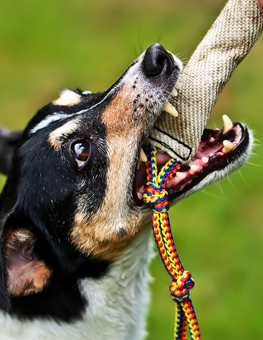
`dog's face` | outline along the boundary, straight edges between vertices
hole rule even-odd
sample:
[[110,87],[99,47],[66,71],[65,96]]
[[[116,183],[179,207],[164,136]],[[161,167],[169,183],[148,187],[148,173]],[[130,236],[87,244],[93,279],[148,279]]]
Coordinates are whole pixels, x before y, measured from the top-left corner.
[[[49,295],[56,296],[56,289],[72,297],[72,301],[82,308],[84,304],[77,287],[78,279],[84,277],[99,277],[130,243],[138,232],[144,228],[150,214],[149,209],[142,204],[141,196],[142,192],[141,188],[146,182],[145,166],[139,162],[140,152],[155,121],[174,88],[182,68],[182,63],[156,43],[138,58],[109,90],[95,94],[79,91],[64,91],[58,99],[42,108],[30,122],[20,140],[14,156],[12,168],[1,198],[1,246],[2,250],[0,303],[3,309],[10,310],[11,304],[14,311],[18,313],[21,308],[21,302],[34,304],[44,299],[48,301]],[[192,162],[195,168],[183,168],[183,172],[170,181],[168,189],[172,198],[180,199],[196,191],[213,180],[218,179],[235,167],[240,166],[241,160],[247,156],[249,146],[247,130],[241,125],[237,124],[226,130],[206,131],[196,155]],[[222,148],[224,138],[234,142],[234,149],[230,151]],[[170,158],[159,151],[158,158],[160,166]],[[52,306],[46,307],[49,312]]]

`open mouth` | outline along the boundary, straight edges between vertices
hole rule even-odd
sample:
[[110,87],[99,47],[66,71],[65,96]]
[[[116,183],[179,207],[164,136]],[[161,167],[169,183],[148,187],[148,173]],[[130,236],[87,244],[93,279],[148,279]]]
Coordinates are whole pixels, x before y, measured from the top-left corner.
[[[216,171],[222,170],[236,163],[236,161],[244,155],[249,143],[249,136],[247,128],[241,123],[233,123],[228,116],[224,115],[223,117],[224,127],[220,129],[205,129],[202,136],[201,141],[197,150],[188,167],[183,165],[183,166],[168,183],[166,189],[168,191],[171,200],[175,199],[189,191],[199,183],[207,176]],[[146,157],[143,151],[141,152],[138,163],[135,177],[133,195],[136,205],[143,205],[142,197],[144,190],[144,186],[146,183]],[[168,155],[161,151],[158,151],[157,158],[158,170],[160,170],[170,158]],[[231,172],[230,168],[227,172]]]

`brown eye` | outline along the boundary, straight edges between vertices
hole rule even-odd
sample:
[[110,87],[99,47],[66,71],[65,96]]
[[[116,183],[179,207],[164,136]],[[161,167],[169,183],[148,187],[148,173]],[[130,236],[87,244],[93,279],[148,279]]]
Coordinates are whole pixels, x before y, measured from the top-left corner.
[[76,161],[78,165],[78,167],[80,167],[85,163],[88,158],[89,154],[89,145],[87,142],[83,141],[79,142],[77,142],[72,145],[72,150]]

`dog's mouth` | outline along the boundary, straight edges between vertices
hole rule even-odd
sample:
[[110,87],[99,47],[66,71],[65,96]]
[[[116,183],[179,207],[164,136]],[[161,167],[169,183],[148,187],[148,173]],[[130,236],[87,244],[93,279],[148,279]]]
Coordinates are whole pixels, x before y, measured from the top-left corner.
[[[244,155],[249,143],[249,137],[247,128],[241,123],[232,123],[228,116],[223,116],[224,127],[220,129],[205,129],[202,136],[201,141],[197,150],[189,165],[189,166],[182,165],[182,167],[168,183],[166,188],[170,196],[171,201],[185,194],[200,183],[207,176],[217,171],[225,169],[233,164]],[[145,157],[142,151],[141,151],[135,177],[133,195],[136,205],[143,205],[142,197],[144,190],[144,186],[146,183],[146,172]],[[157,158],[158,170],[160,170],[170,158],[168,155],[161,151],[158,151]],[[231,172],[230,168],[227,172]],[[212,177],[209,181],[213,181]]]

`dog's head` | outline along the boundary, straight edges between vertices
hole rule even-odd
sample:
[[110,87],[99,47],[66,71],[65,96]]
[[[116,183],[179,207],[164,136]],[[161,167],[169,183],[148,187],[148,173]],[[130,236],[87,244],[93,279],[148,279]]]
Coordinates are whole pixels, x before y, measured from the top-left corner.
[[[11,306],[19,309],[19,298],[50,291],[56,295],[55,287],[63,287],[71,294],[74,301],[78,299],[76,284],[80,277],[99,277],[148,222],[149,209],[142,204],[141,195],[141,188],[146,182],[145,167],[140,160],[140,154],[155,121],[174,88],[182,68],[182,63],[159,44],[155,44],[145,51],[109,90],[95,94],[88,92],[65,90],[57,100],[42,108],[30,122],[19,140],[7,182],[1,197],[0,206],[1,221],[0,298],[0,307],[9,311]],[[248,154],[249,140],[246,128],[239,124],[235,124],[224,130],[205,131],[201,144],[190,168],[184,167],[182,172],[170,181],[168,188],[172,198],[180,199],[199,189],[215,179],[219,179],[241,164]],[[226,150],[222,143],[225,138],[234,143],[233,150]],[[158,160],[160,166],[170,158],[159,151]]]

